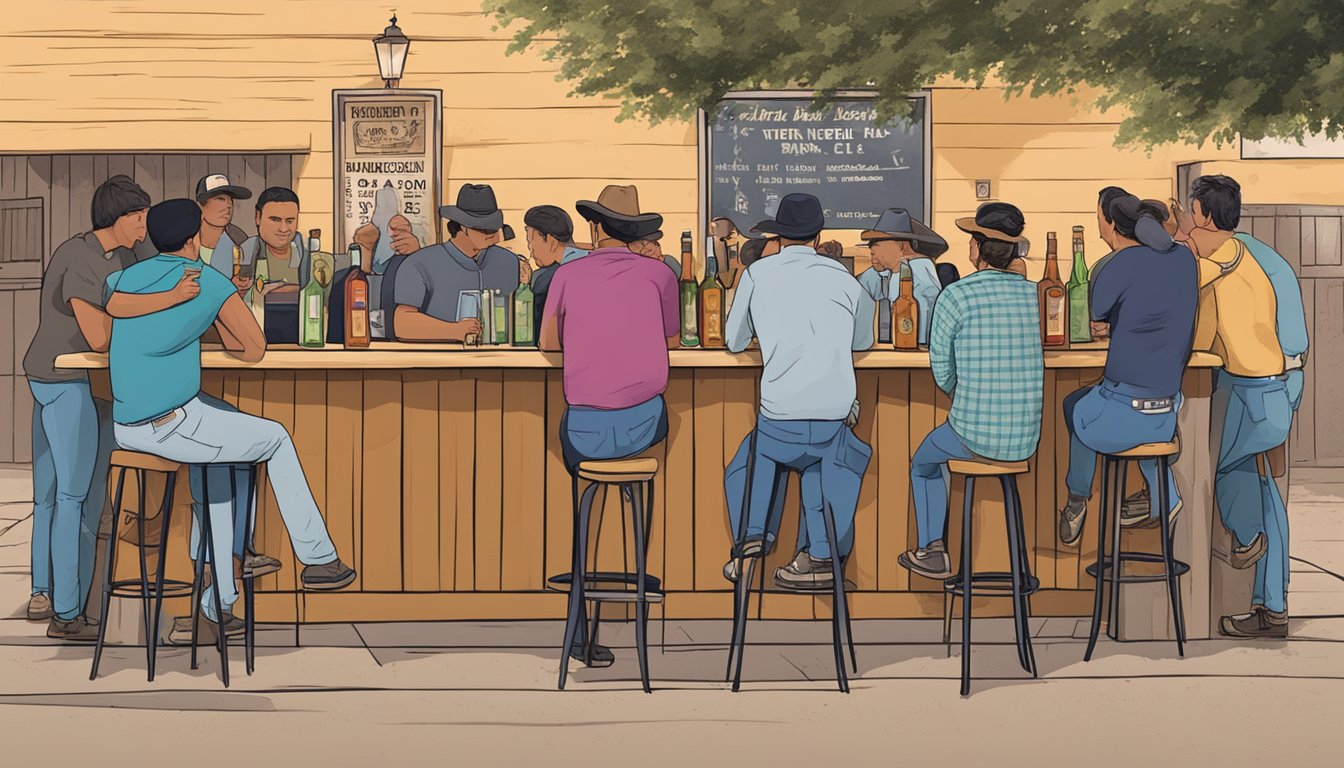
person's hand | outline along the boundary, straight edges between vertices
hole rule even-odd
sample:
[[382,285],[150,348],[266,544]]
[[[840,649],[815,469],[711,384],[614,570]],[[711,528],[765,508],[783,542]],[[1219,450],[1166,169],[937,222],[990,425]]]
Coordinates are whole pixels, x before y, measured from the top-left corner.
[[1099,339],[1109,338],[1110,332],[1110,327],[1108,323],[1091,321],[1091,330],[1094,338]]
[[1192,213],[1183,208],[1174,198],[1169,201],[1169,207],[1174,214],[1174,218],[1176,223],[1176,230],[1172,238],[1182,242],[1188,240],[1191,232],[1195,229],[1195,224]]
[[522,255],[517,255],[519,266],[519,277],[520,285],[525,284],[529,284],[532,273],[532,268],[530,263],[526,257]]
[[199,270],[192,272],[184,271],[178,282],[170,291],[171,294],[178,304],[191,300],[200,294],[201,290],[199,283],[200,272]]
[[380,232],[377,226],[371,223],[366,223],[358,228],[353,235],[353,240],[360,248],[364,255],[364,264],[370,263],[380,237]]
[[395,253],[405,255],[418,251],[421,247],[421,242],[414,236],[409,220],[399,214],[390,219],[388,225],[390,236],[390,245]]
[[821,243],[817,250],[818,253],[833,259],[840,259],[843,255],[843,247],[838,241],[832,240]]
[[455,341],[465,341],[469,335],[473,335],[479,336],[481,332],[481,321],[477,318],[469,318],[448,324],[451,326],[450,340]]
[[240,293],[245,292],[252,287],[254,281],[252,277],[242,276],[236,276],[231,279],[233,283]]
[[845,425],[852,428],[858,424],[861,410],[860,403],[856,398],[852,405],[848,416],[845,420]]

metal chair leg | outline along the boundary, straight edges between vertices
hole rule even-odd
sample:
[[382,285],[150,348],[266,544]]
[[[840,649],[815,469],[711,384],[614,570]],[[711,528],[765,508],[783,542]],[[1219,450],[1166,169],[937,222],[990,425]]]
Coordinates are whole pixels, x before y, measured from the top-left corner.
[[837,685],[842,693],[848,693],[849,689],[844,656],[844,641],[843,635],[846,602],[844,588],[844,580],[840,565],[839,543],[832,509],[825,499],[824,491],[822,497],[822,507],[823,519],[830,547],[830,555],[833,584],[832,630],[837,673]]
[[[191,631],[190,670],[198,669],[198,646],[200,615],[200,604],[203,600],[205,587],[204,583],[205,563],[207,549],[206,522],[208,515],[208,503],[198,500],[200,507],[199,519],[193,521],[198,529],[198,543],[195,563],[193,587],[190,610]],[[202,476],[204,481],[204,468],[201,468]]]
[[176,473],[168,473],[166,477],[164,497],[160,514],[161,518],[161,530],[155,579],[153,614],[151,625],[154,629],[154,642],[149,655],[149,679],[151,683],[156,673],[156,659],[158,643],[158,632],[161,622],[168,537],[170,526],[172,503],[175,491]]
[[[227,689],[230,683],[229,678],[227,639],[220,595],[221,585],[220,571],[209,510],[208,466],[202,470],[204,534],[211,555],[209,563],[212,582],[212,606],[215,610],[217,643],[221,666],[221,675],[223,684]],[[232,580],[232,562],[226,565],[226,576]]]
[[1158,461],[1160,500],[1159,508],[1161,525],[1162,549],[1163,564],[1171,600],[1173,616],[1173,627],[1177,642],[1178,656],[1183,657],[1185,641],[1180,591],[1172,552],[1173,546],[1171,524],[1169,513],[1169,460],[1162,456]]
[[1125,496],[1129,464],[1128,460],[1120,460],[1116,469],[1118,491],[1115,504],[1111,511],[1111,527],[1112,541],[1111,566],[1108,578],[1110,601],[1107,634],[1114,641],[1118,641],[1119,609],[1121,598],[1121,583],[1123,559],[1121,516]]
[[[951,627],[951,623],[953,615],[956,595],[945,590],[943,597],[943,628],[942,641],[946,647],[946,654],[949,659],[951,643],[950,639]],[[958,576],[952,577],[959,580]]]
[[[245,573],[243,578],[245,611],[245,651],[246,673],[251,676],[255,668],[255,578]],[[252,549],[252,539],[254,531],[254,514],[256,483],[256,468],[254,464],[246,473],[245,513],[243,552],[245,557]],[[231,467],[231,487],[237,488],[233,481],[234,471]],[[300,623],[296,614],[296,629]]]
[[[740,689],[741,675],[745,650],[746,627],[749,617],[750,591],[750,583],[759,560],[760,567],[764,572],[765,562],[763,556],[759,558],[746,558],[743,562],[743,569],[739,576],[739,615],[734,627],[730,660],[732,691],[736,692]],[[735,669],[731,664],[735,658]]]
[[1024,581],[1024,555],[1020,549],[1021,543],[1017,533],[1016,520],[1021,516],[1021,510],[1017,505],[1015,492],[1016,480],[1011,476],[1001,476],[1000,481],[1003,493],[1010,562],[1010,582],[1013,599],[1013,610],[1019,659],[1022,668],[1035,677],[1034,663],[1030,650],[1030,626],[1024,611],[1026,585]]
[[974,476],[967,476],[965,483],[962,540],[962,547],[960,555],[963,595],[961,687],[960,692],[963,697],[969,695],[970,687],[970,657],[972,606],[973,599],[972,588],[972,576],[973,568],[971,560],[972,548],[973,500],[975,482]]
[[102,588],[101,609],[101,618],[90,675],[91,681],[96,679],[105,643],[106,628],[109,622],[109,614],[118,530],[126,468],[122,467],[118,469],[118,475],[112,507],[113,513],[111,531],[106,543],[105,570]]
[[1098,527],[1099,537],[1095,567],[1096,573],[1094,580],[1094,603],[1088,643],[1083,661],[1090,661],[1097,642],[1100,629],[1103,601],[1107,582],[1106,561],[1108,534],[1108,511],[1112,505],[1114,490],[1113,486],[1114,476],[1113,460],[1108,457],[1102,457],[1102,470],[1101,493]]
[[568,613],[563,647],[561,653],[558,688],[563,691],[567,679],[570,650],[576,637],[578,622],[584,620],[582,616],[584,604],[584,585],[586,578],[586,557],[589,510],[597,486],[594,482],[586,488],[581,499],[578,488],[578,477],[572,480],[572,501],[577,511],[572,556],[571,584]]
[[648,597],[646,593],[646,534],[644,511],[642,507],[642,494],[635,494],[632,486],[631,501],[635,543],[636,576],[638,580],[636,594],[636,639],[637,651],[643,688],[646,693],[652,693],[648,668],[647,633]]
[[136,524],[139,541],[137,549],[140,571],[140,583],[142,618],[145,634],[146,664],[147,681],[153,682],[153,652],[156,641],[157,630],[150,625],[153,620],[153,607],[146,548],[146,528],[145,521],[147,512],[145,486],[148,473],[143,470],[137,470],[137,499],[138,503]]
[[[1024,530],[1024,511],[1016,478],[1013,478],[1011,483],[1013,502],[1016,513],[1014,517],[1019,551],[1021,554],[1020,561],[1022,568],[1019,575],[1023,585],[1024,594],[1020,597],[1020,606],[1024,626],[1028,627],[1031,616],[1030,595],[1026,593],[1030,586],[1031,578],[1031,565]],[[1032,677],[1037,677],[1038,673],[1033,646],[1028,632],[1025,653]]]

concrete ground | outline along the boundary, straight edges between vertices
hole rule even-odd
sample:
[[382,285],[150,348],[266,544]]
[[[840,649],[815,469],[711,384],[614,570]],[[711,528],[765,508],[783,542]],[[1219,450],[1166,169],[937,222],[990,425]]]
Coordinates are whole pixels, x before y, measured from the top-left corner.
[[245,677],[238,648],[232,688],[221,688],[214,651],[204,651],[202,669],[190,672],[185,651],[163,648],[155,683],[145,683],[143,648],[111,647],[97,682],[88,681],[91,648],[55,645],[21,615],[29,590],[30,487],[26,467],[0,468],[0,765],[73,765],[80,759],[100,766],[219,765],[665,765],[934,764],[946,766],[1156,765],[1161,766],[1338,765],[1344,750],[1339,703],[1344,700],[1344,470],[1296,472],[1290,507],[1294,551],[1291,638],[1285,642],[1199,641],[1178,660],[1170,643],[1102,644],[1092,663],[1082,663],[1086,624],[1072,618],[1033,621],[1040,680],[1024,679],[1014,654],[1007,620],[977,622],[972,696],[958,697],[959,654],[938,644],[938,621],[856,621],[860,670],[847,697],[834,689],[829,624],[789,622],[751,625],[742,693],[733,695],[722,682],[727,622],[668,622],[666,648],[650,652],[655,694],[639,691],[631,630],[619,624],[603,631],[618,657],[607,670],[573,669],[568,691],[556,691],[558,622],[493,623],[347,624],[304,627],[302,648],[294,648],[293,626],[269,626],[260,632],[256,675]]

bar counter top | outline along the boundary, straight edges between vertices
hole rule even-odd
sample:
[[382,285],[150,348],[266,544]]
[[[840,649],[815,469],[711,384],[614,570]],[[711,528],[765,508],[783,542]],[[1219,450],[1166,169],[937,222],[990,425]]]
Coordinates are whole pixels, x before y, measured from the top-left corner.
[[[423,344],[376,341],[368,350],[346,350],[334,344],[318,351],[290,345],[270,347],[264,359],[256,364],[243,362],[216,348],[203,350],[201,358],[202,368],[209,369],[300,370],[478,369],[558,369],[562,367],[562,355],[529,348],[492,347],[465,347],[460,344]],[[725,350],[677,349],[669,351],[671,368],[759,368],[762,364],[759,350],[753,349],[736,355]],[[929,354],[922,351],[871,350],[855,353],[855,368],[863,370],[929,369]],[[1107,347],[1104,343],[1094,343],[1061,350],[1045,350],[1045,361],[1047,369],[1083,369],[1104,367]],[[55,367],[74,369],[99,369],[108,367],[106,353],[79,353],[58,356]],[[1222,364],[1220,359],[1209,353],[1195,353],[1188,364],[1193,368],[1217,368]]]

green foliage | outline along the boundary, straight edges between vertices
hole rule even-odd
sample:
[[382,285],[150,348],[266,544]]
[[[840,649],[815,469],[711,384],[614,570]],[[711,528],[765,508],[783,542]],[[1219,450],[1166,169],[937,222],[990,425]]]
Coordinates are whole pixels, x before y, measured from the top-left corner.
[[904,96],[946,75],[982,85],[990,75],[1008,86],[1009,97],[1073,93],[1083,85],[1101,89],[1098,106],[1129,109],[1117,141],[1145,145],[1272,136],[1298,138],[1317,131],[1333,138],[1344,132],[1344,0],[779,0],[645,0],[615,4],[604,0],[486,0],[486,7],[503,26],[518,21],[510,52],[540,46],[546,58],[560,62],[560,78],[572,83],[575,95],[614,95],[622,100],[621,119],[637,116],[653,121],[689,118],[733,89],[788,88],[807,82],[825,102],[837,89],[873,87],[883,116],[899,115],[907,108]]

